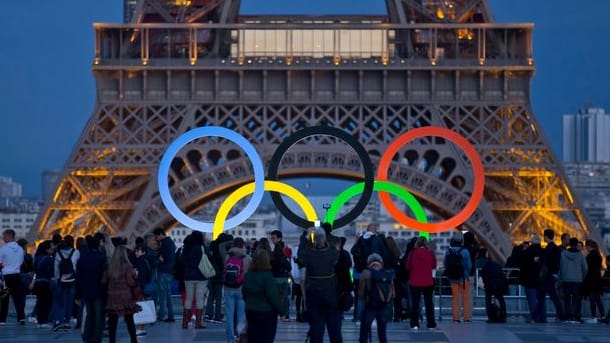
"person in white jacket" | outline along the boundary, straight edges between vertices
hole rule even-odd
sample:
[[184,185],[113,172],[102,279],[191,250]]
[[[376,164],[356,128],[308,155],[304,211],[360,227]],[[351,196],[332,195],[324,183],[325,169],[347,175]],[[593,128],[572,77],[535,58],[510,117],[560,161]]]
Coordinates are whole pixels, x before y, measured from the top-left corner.
[[[15,242],[15,230],[8,229],[3,232],[3,239],[5,243],[0,249],[0,265],[4,279],[5,286],[10,290],[10,294],[13,300],[17,315],[17,319],[20,325],[25,325],[25,299],[26,293],[21,284],[20,268],[23,263],[25,251]],[[2,301],[0,308],[0,325],[6,324],[9,305],[9,298],[5,297]]]

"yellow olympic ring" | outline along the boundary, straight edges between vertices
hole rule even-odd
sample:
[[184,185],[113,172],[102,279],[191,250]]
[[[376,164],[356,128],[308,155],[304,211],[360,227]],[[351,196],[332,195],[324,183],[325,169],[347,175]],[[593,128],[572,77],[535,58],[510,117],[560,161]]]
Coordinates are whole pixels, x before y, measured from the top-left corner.
[[[318,226],[320,225],[317,213],[309,200],[297,189],[287,184],[278,181],[264,180],[264,190],[282,193],[295,201],[297,205],[299,205],[306,216],[307,220],[312,221]],[[218,211],[214,222],[213,231],[213,239],[216,239],[224,230],[226,219],[230,211],[240,200],[249,195],[254,193],[255,187],[255,182],[251,182],[237,189],[226,198],[221,205]]]

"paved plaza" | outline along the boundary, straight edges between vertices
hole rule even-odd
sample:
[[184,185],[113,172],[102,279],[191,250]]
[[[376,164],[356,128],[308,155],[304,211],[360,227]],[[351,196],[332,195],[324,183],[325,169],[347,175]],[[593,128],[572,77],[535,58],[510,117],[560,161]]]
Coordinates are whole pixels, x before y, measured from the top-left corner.
[[[388,342],[491,342],[495,343],[526,342],[610,342],[610,326],[603,324],[525,324],[522,318],[513,318],[506,324],[488,324],[481,319],[469,324],[455,324],[445,321],[439,324],[439,329],[432,331],[423,329],[415,333],[408,329],[408,323],[390,323],[388,330]],[[148,335],[138,341],[151,343],[160,342],[226,342],[224,330],[224,324],[216,324],[206,323],[207,328],[202,330],[184,330],[180,328],[180,324],[177,322],[173,324],[159,323],[148,328]],[[25,327],[14,324],[9,324],[0,328],[0,342],[61,342],[65,343],[81,341],[78,330],[54,333],[47,329],[37,329],[34,324],[29,323]],[[308,325],[294,322],[285,323],[279,322],[276,342],[305,342]],[[359,328],[347,319],[343,326],[343,336],[345,342],[356,342]],[[124,325],[120,325],[118,342],[129,342]],[[377,342],[377,338],[373,336],[373,342]]]

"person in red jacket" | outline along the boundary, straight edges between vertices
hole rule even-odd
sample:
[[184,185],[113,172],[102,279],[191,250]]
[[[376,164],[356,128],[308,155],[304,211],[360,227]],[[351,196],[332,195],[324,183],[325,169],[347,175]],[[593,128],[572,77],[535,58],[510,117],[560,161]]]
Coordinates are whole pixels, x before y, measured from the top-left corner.
[[405,266],[409,273],[409,284],[411,288],[412,300],[410,324],[412,330],[419,330],[420,306],[420,298],[423,293],[425,307],[427,328],[432,329],[436,328],[436,324],[434,316],[433,291],[434,282],[432,275],[434,269],[436,269],[436,259],[433,252],[429,248],[425,237],[419,237],[414,248],[409,255]]

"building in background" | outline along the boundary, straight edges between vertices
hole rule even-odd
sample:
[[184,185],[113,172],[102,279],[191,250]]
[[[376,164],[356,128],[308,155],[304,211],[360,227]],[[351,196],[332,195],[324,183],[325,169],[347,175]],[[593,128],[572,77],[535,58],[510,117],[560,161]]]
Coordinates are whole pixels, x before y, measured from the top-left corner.
[[41,194],[43,202],[45,202],[53,196],[55,191],[57,188],[57,184],[59,181],[61,174],[61,170],[45,170],[42,174],[42,194]]
[[22,184],[15,182],[12,178],[8,177],[0,176],[0,198],[21,197],[22,195]]
[[39,207],[38,211],[34,212],[30,211],[21,211],[17,209],[0,209],[0,232],[3,232],[4,230],[11,229],[15,231],[17,238],[27,238],[29,233],[33,226],[35,220],[39,213]]
[[135,16],[137,5],[138,0],[124,0],[124,22],[127,23],[132,22],[133,17]]
[[591,107],[582,110],[576,114],[567,114],[563,116],[563,158],[564,162],[572,163],[589,162],[610,162],[610,116],[601,108]]

